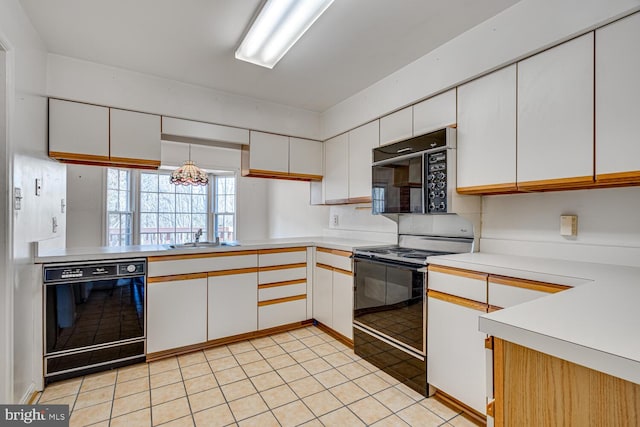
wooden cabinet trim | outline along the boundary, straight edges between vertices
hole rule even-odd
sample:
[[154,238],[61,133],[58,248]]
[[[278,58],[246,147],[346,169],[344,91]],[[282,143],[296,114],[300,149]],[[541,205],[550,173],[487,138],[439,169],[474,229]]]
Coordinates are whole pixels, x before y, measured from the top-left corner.
[[566,178],[551,179],[519,182],[517,184],[518,190],[529,191],[562,190],[581,189],[594,186],[594,177],[590,175],[591,176],[586,176]]
[[256,169],[246,169],[242,171],[242,176],[262,178],[273,178],[293,180],[302,181],[322,181],[323,177],[322,175],[307,174],[295,173],[291,173],[276,171],[271,171]]
[[623,172],[600,174],[596,174],[596,184],[640,184],[640,171],[629,171],[627,172]]
[[241,251],[209,252],[192,254],[166,255],[155,256],[151,256],[147,258],[148,262],[152,262],[169,261],[191,259],[210,258],[231,256],[250,255],[257,255],[258,251],[256,250],[239,250]]
[[161,282],[176,281],[188,280],[195,279],[207,278],[207,273],[191,273],[189,274],[184,274],[164,276],[150,277],[147,278],[147,283],[149,284]]
[[292,280],[277,282],[262,284],[258,284],[258,289],[264,289],[283,286],[293,285],[297,284],[306,283],[307,279],[294,279],[296,280]]
[[459,194],[472,195],[482,195],[503,194],[518,193],[518,185],[514,182],[512,183],[495,184],[475,186],[461,187],[457,187],[457,191]]
[[244,274],[255,273],[259,272],[257,267],[252,267],[250,268],[246,268],[234,269],[215,271],[208,272],[207,275],[209,277],[213,277],[231,275]]
[[321,247],[317,247],[316,249],[317,251],[345,257],[350,257],[352,256],[352,252],[341,250],[327,248]]
[[280,253],[299,252],[306,251],[307,248],[303,246],[299,246],[301,247],[278,248],[272,249],[259,249],[258,252],[259,255],[272,254],[276,253]]
[[305,263],[298,263],[294,264],[290,264],[280,265],[271,266],[259,267],[259,271],[261,272],[266,271],[272,271],[288,269],[301,268],[306,268],[307,264]]
[[504,309],[503,307],[492,305],[488,305],[488,313],[490,313]]
[[304,299],[306,299],[306,294],[302,294],[300,295],[292,296],[275,299],[263,301],[259,301],[258,303],[258,307],[289,302]]
[[502,339],[496,338],[494,336],[493,357],[493,366],[494,402],[494,427],[504,427],[504,348],[504,343]]
[[487,304],[448,294],[441,292],[432,290],[428,290],[427,295],[428,297],[441,300],[447,302],[486,313],[488,308]]
[[346,270],[334,267],[331,269],[335,272],[349,276],[353,276],[353,272]]
[[482,273],[474,271],[457,268],[452,267],[448,267],[436,265],[428,265],[428,272],[435,272],[453,275],[459,276],[472,279],[481,280],[486,280],[489,274],[485,273]]
[[557,293],[571,288],[570,286],[554,284],[545,282],[542,282],[525,279],[516,278],[494,275],[489,275],[488,283],[491,283],[509,286],[527,289],[549,293]]
[[333,271],[334,267],[324,264],[320,263],[316,263],[316,267],[324,269],[331,271]]
[[68,160],[72,161],[83,162],[83,161],[92,163],[95,162],[100,162],[106,164],[110,164],[110,157],[108,156],[93,155],[87,154],[82,154],[62,152],[53,151],[49,151],[49,157],[54,158],[60,160]]
[[153,167],[159,167],[161,164],[161,162],[157,160],[139,159],[134,158],[114,157],[110,157],[110,161],[117,164],[122,164],[139,165]]

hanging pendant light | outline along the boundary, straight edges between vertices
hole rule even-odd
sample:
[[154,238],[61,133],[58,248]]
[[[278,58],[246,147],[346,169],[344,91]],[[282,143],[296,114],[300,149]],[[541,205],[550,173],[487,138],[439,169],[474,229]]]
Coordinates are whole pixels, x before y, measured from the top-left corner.
[[208,174],[197,167],[193,161],[191,161],[191,144],[189,144],[189,160],[184,162],[183,166],[175,170],[171,173],[170,180],[173,185],[198,185],[203,186],[208,184],[209,180]]

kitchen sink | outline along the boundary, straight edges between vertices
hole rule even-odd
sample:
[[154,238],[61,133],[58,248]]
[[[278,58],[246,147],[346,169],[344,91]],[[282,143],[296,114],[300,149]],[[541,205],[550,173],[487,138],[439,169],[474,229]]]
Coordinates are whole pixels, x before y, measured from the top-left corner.
[[202,248],[209,248],[221,246],[240,246],[240,244],[234,241],[227,242],[211,241],[213,242],[206,241],[201,242],[192,242],[180,244],[169,245],[169,248],[174,249],[179,249]]

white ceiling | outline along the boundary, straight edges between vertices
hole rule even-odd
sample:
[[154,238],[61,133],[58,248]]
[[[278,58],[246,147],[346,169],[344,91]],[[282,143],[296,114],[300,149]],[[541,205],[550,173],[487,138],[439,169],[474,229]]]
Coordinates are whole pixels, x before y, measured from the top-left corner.
[[516,3],[514,0],[337,0],[272,70],[236,60],[233,55],[262,0],[21,0],[21,4],[50,52],[203,86],[227,92],[320,112],[336,104],[422,56],[449,40]]

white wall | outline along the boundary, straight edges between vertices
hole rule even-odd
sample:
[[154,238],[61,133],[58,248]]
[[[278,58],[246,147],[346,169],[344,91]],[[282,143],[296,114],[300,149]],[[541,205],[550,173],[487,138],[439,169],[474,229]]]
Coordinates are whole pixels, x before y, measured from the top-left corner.
[[286,237],[319,236],[323,234],[323,228],[326,224],[329,209],[325,206],[310,205],[310,184],[306,182],[268,179],[268,221],[269,237],[273,238]]
[[[373,215],[371,212],[371,204],[359,204],[357,205],[335,205],[330,207],[328,223],[328,227],[324,231],[324,236],[333,237],[348,238],[362,240],[368,240],[391,243],[397,243],[397,224],[393,221],[381,215]],[[333,223],[333,216],[337,216],[338,224]]]
[[320,139],[320,117],[318,113],[227,93],[176,81],[49,53],[48,64],[47,93],[51,96],[194,120],[266,131],[314,139]]
[[[0,388],[0,402],[17,402],[26,400],[32,391],[42,386],[41,277],[33,262],[33,241],[46,240],[46,246],[64,246],[65,224],[64,215],[60,213],[60,201],[65,191],[65,166],[46,158],[47,131],[45,87],[46,83],[46,54],[43,45],[17,0],[0,1],[0,43],[7,49],[9,82],[7,90],[8,103],[9,157],[6,163],[9,174],[5,184],[5,190],[11,192],[14,186],[23,189],[23,208],[19,211],[12,211],[8,231],[12,241],[8,262],[10,283],[1,283],[7,297],[5,308],[9,311],[10,330],[11,336],[0,357],[0,364],[5,375]],[[42,196],[35,196],[35,178],[42,179]],[[52,233],[51,220],[54,215],[58,220],[59,227],[57,233]]]
[[327,110],[322,115],[322,138],[326,139],[417,101],[434,95],[480,75],[527,56],[624,15],[640,7],[640,0],[617,0],[595,1],[569,0],[524,0],[459,36],[431,52]]
[[[481,251],[578,260],[594,262],[640,266],[640,187],[622,188],[508,195],[483,197],[483,215]],[[562,214],[578,215],[578,234],[576,238],[568,238],[560,235],[560,218]]]

